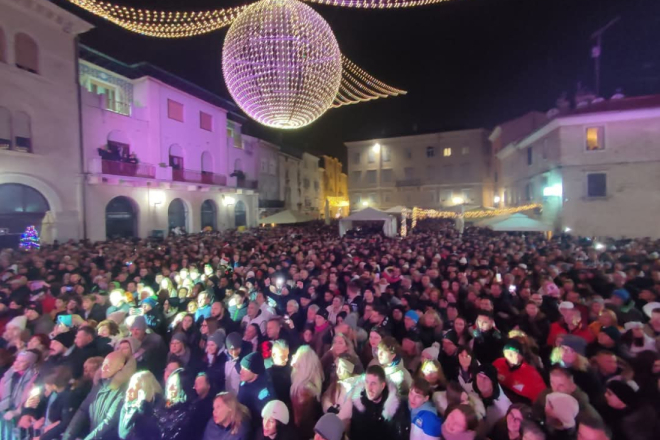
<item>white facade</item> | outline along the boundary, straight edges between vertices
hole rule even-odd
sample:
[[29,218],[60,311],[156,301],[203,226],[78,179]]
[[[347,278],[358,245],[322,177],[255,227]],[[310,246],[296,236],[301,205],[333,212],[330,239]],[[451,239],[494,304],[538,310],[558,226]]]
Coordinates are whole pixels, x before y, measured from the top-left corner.
[[278,157],[279,162],[280,194],[280,200],[284,200],[284,205],[286,209],[297,211],[302,211],[302,196],[301,158],[289,153],[294,153],[290,151],[288,153],[280,150]]
[[385,209],[399,205],[417,207],[440,209],[453,206],[460,202],[469,205],[480,205],[491,206],[493,198],[491,154],[484,129],[465,130],[344,143],[348,149],[348,186],[352,209],[360,209],[366,206]]
[[[92,28],[88,23],[45,0],[22,1],[0,0],[0,145],[0,192],[4,184],[24,185],[42,194],[53,219],[46,241],[76,239],[83,237],[82,197],[82,178],[80,156],[80,129],[78,109],[78,90],[76,78],[76,36]],[[31,206],[11,208],[21,200],[9,200],[3,196],[0,210],[22,209],[29,213]],[[17,229],[20,220],[10,223]],[[9,233],[21,233],[20,229]]]
[[660,95],[607,101],[591,105],[552,119],[523,137],[506,145],[496,154],[502,165],[500,188],[503,206],[513,206],[530,202],[543,203],[542,217],[559,231],[569,230],[576,235],[624,237],[660,237],[660,226],[656,220],[660,214],[660,195],[657,190],[660,185]]
[[301,199],[302,203],[302,211],[311,215],[318,216],[320,215],[321,184],[322,178],[319,166],[319,157],[313,155],[304,151],[302,157],[301,166],[300,175],[301,173],[302,193]]
[[[83,96],[82,105],[85,161],[88,187],[87,191],[88,235],[91,240],[100,240],[112,235],[134,235],[145,237],[157,231],[167,232],[177,226],[196,233],[206,227],[217,229],[232,228],[243,222],[235,212],[245,210],[245,226],[254,226],[257,222],[256,170],[254,153],[241,137],[239,124],[228,120],[228,110],[168,84],[168,73],[162,80],[136,72],[139,78],[131,79],[114,72],[112,68],[121,64],[89,49],[85,56],[109,67],[105,68],[88,61],[81,61],[80,79]],[[103,159],[98,149],[107,146],[136,154],[138,165]],[[121,195],[130,201],[112,209],[111,201]],[[117,218],[122,225],[117,232],[117,222]]]

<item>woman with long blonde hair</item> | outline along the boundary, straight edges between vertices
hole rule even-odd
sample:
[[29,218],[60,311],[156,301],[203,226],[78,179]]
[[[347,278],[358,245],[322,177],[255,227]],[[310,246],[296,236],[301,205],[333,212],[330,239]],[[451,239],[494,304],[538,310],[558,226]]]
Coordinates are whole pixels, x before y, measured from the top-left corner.
[[121,439],[127,439],[146,440],[152,438],[158,438],[162,435],[158,424],[158,420],[154,412],[154,407],[157,403],[156,400],[161,397],[163,392],[162,388],[153,374],[149,371],[142,371],[135,373],[131,378],[126,393],[124,404],[121,411],[118,429],[119,435]]
[[227,392],[222,392],[216,395],[213,404],[213,414],[212,418],[208,423],[204,434],[204,438],[222,438],[225,440],[248,440],[250,437],[250,414],[248,408],[241,404],[239,402],[234,394]]
[[303,345],[296,352],[292,359],[291,386],[290,394],[293,409],[294,421],[295,426],[299,429],[300,438],[310,438],[314,437],[314,428],[315,422],[322,414],[322,410],[320,400],[324,378],[323,369],[320,360],[313,349],[307,345]]
[[355,351],[354,344],[348,336],[342,333],[336,333],[333,339],[333,343],[329,351],[324,354],[321,359],[321,363],[324,375],[326,379],[334,378],[337,361],[340,355],[347,355],[353,364],[359,364],[360,368],[363,366],[358,356]]

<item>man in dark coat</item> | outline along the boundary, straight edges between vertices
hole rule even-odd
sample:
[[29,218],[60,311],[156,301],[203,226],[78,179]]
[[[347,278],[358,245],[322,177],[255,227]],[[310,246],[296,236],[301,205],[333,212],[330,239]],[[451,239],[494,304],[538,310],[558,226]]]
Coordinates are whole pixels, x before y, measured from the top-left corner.
[[494,322],[492,314],[488,311],[480,310],[477,315],[476,326],[474,333],[474,344],[473,349],[475,356],[481,364],[490,364],[501,356],[504,343],[501,333],[494,327]]
[[[83,402],[63,435],[62,440],[73,440],[79,438],[86,438],[98,440],[112,440],[118,437],[118,423],[126,389],[131,376],[136,370],[136,364],[134,358],[128,358],[120,351],[115,351],[107,355],[101,367],[101,379]],[[85,437],[81,435],[84,427],[88,423],[90,433]]]
[[238,398],[239,402],[247,407],[250,411],[253,429],[259,429],[262,425],[261,414],[264,406],[270,401],[275,399],[275,393],[266,373],[263,358],[260,353],[254,352],[244,357],[240,363],[241,367],[240,376],[241,381],[239,389]]
[[76,333],[74,342],[75,346],[73,350],[67,357],[67,362],[72,371],[74,379],[80,378],[83,373],[83,366],[86,360],[99,355],[97,344],[94,343],[95,333],[93,329],[89,327],[81,327]]
[[285,403],[290,413],[293,413],[290,394],[291,383],[291,367],[289,363],[289,355],[290,351],[286,341],[282,340],[277,340],[273,342],[271,359],[272,364],[267,370],[270,381],[273,385],[275,393],[276,399]]

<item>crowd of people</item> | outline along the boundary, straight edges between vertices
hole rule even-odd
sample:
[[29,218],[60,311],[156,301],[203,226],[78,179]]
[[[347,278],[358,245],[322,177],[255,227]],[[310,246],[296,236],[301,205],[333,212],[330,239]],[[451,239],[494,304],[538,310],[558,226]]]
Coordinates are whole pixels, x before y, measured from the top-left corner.
[[333,226],[280,227],[174,236],[164,239],[54,243],[33,251],[0,250],[0,439],[5,440],[158,440],[411,440],[577,440],[648,440],[660,438],[660,242],[649,240],[592,240],[565,235],[509,234],[468,227],[460,235],[451,223],[429,219],[404,238],[362,233],[339,238]]

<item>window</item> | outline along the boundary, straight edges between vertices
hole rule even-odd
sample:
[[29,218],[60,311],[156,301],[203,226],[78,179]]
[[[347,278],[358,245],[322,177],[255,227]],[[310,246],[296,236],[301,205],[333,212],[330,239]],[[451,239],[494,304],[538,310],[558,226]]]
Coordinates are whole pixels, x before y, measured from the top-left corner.
[[371,204],[376,204],[377,198],[377,194],[375,193],[370,193],[369,195],[369,199]]
[[386,192],[382,194],[383,200],[383,202],[386,203],[390,203],[391,201],[391,193],[387,192]]
[[18,68],[37,74],[39,70],[38,67],[38,47],[35,41],[29,35],[22,33],[18,33],[15,38],[15,63]]
[[368,156],[368,163],[375,163],[375,152],[371,149],[369,149],[367,154]]
[[443,152],[443,156],[446,157],[450,157],[452,153],[452,152],[451,148],[444,148]]
[[462,147],[461,152],[462,155],[468,155],[470,150],[469,147]]
[[4,62],[5,63],[7,62],[6,49],[6,41],[4,32],[2,28],[0,28],[0,62]]
[[462,196],[464,203],[468,203],[472,201],[472,190],[470,189],[463,189],[462,192]]
[[408,147],[406,147],[405,150],[405,157],[408,159],[412,159],[413,155],[412,148]]
[[304,178],[303,182],[303,186],[305,189],[309,189],[310,185],[310,180],[308,178]]
[[277,173],[277,165],[275,160],[271,160],[269,163],[269,174],[274,175],[278,174]]
[[449,202],[452,200],[453,196],[452,190],[442,190],[440,193],[440,202]]
[[414,169],[411,167],[408,167],[404,168],[404,177],[406,180],[413,179],[413,177]]
[[383,162],[389,162],[391,157],[390,150],[388,147],[381,147],[381,155]]
[[356,164],[360,164],[360,154],[361,153],[357,152],[353,154],[353,163]]
[[531,183],[527,183],[525,189],[526,196],[526,200],[530,201],[533,200],[534,196],[534,191],[533,184]]
[[604,127],[588,127],[586,130],[586,151],[593,151],[604,150]]
[[24,112],[18,112],[14,114],[13,122],[14,146],[14,150],[24,152],[32,152],[31,135],[31,127],[30,116]]
[[527,165],[530,166],[532,165],[533,161],[533,151],[532,147],[529,147],[527,150]]
[[184,120],[183,104],[172,100],[168,99],[168,118],[181,122],[185,121]]
[[435,148],[431,146],[430,146],[426,148],[426,156],[429,158],[431,158],[435,156]]
[[0,150],[6,150],[10,149],[12,145],[11,137],[11,115],[10,110],[4,107],[0,107]]
[[375,170],[368,170],[366,174],[366,179],[368,184],[376,184],[377,171]]
[[263,158],[260,161],[260,172],[263,173],[267,173],[268,171],[268,164],[267,159]]
[[381,181],[384,182],[392,182],[393,180],[393,170],[391,169],[383,169],[381,173]]
[[587,175],[587,197],[606,197],[607,193],[607,177],[605,173],[592,173]]
[[207,131],[213,131],[212,128],[212,116],[209,114],[200,111],[200,128]]
[[351,173],[351,179],[354,185],[355,184],[359,184],[360,182],[361,176],[361,172],[359,171],[355,171]]

